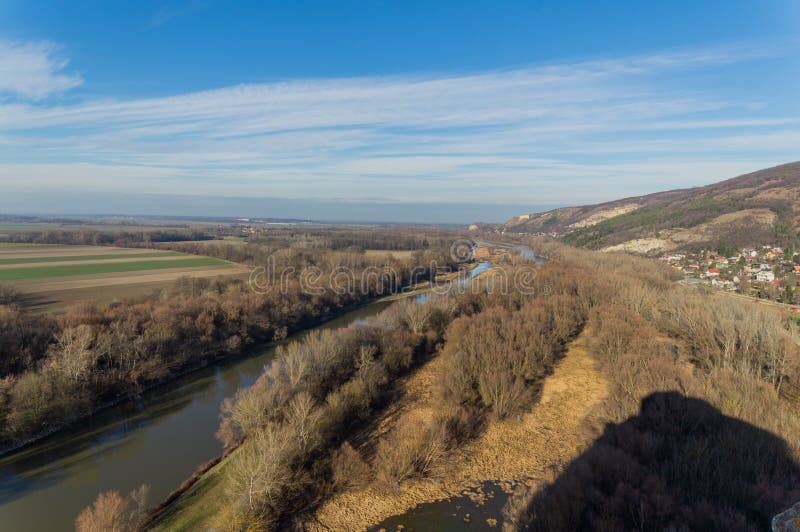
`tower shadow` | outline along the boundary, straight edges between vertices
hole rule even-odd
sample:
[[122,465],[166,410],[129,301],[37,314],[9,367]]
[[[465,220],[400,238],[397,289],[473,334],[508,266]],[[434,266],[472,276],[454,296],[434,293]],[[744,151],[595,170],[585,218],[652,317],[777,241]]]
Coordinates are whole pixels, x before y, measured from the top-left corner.
[[568,466],[555,482],[535,495],[524,509],[519,524],[521,529],[554,531],[561,530],[769,530],[771,517],[800,500],[800,468],[783,440],[771,433],[737,419],[726,416],[703,400],[685,397],[675,392],[653,393],[642,401],[639,413],[620,424],[608,424],[600,438]]

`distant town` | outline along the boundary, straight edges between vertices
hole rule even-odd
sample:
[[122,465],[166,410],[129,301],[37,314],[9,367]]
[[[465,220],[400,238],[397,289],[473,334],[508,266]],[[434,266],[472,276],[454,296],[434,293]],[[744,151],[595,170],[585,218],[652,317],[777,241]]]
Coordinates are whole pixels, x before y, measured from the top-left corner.
[[[663,254],[660,260],[681,271],[689,284],[704,284],[719,289],[756,297],[790,305],[800,305],[800,252],[792,248],[784,248],[766,245],[757,247],[742,249],[732,253],[704,250],[694,252]],[[796,306],[793,311],[798,311]]]

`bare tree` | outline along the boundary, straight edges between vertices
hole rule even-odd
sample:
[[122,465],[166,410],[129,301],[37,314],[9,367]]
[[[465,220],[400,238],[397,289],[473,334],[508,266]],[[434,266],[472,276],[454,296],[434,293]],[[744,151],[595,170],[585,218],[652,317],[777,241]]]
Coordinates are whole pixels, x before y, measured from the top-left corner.
[[97,355],[92,349],[92,344],[94,340],[94,332],[89,325],[82,324],[74,327],[65,328],[56,338],[56,343],[53,347],[50,356],[51,367],[58,373],[73,381],[77,382],[87,375],[97,359]]
[[117,491],[113,490],[99,494],[93,503],[82,511],[76,519],[75,525],[78,532],[132,532],[139,529],[145,517],[149,487],[144,484],[123,498]]

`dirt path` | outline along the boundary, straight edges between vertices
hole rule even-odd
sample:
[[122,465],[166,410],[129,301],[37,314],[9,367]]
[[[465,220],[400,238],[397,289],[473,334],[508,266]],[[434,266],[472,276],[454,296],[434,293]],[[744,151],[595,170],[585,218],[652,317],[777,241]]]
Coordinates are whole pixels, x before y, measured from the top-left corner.
[[[417,505],[459,495],[466,489],[488,480],[503,481],[545,478],[553,474],[553,467],[559,467],[576,457],[590,443],[581,436],[581,421],[607,394],[607,383],[596,369],[586,346],[585,332],[575,340],[544,385],[539,403],[520,419],[491,424],[486,432],[457,452],[453,460],[438,478],[407,483],[398,495],[379,494],[371,488],[340,494],[325,502],[317,511],[313,530],[362,530],[387,518],[404,512]],[[401,405],[391,411],[377,431],[382,432],[391,428],[402,415],[424,419],[429,418],[437,407],[430,387],[444,370],[441,358],[435,358],[408,379],[406,397]]]

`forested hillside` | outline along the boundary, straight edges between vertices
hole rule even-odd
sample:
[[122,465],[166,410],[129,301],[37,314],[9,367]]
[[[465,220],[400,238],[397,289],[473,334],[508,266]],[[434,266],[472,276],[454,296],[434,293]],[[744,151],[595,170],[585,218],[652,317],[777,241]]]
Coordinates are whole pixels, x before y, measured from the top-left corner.
[[573,245],[598,249],[608,249],[648,253],[705,247],[715,249],[721,244],[736,247],[766,245],[786,245],[797,243],[800,230],[800,161],[755,172],[703,187],[662,192],[644,196],[627,198],[591,206],[565,208],[538,214],[523,215],[506,222],[502,229],[509,232],[550,233]]

